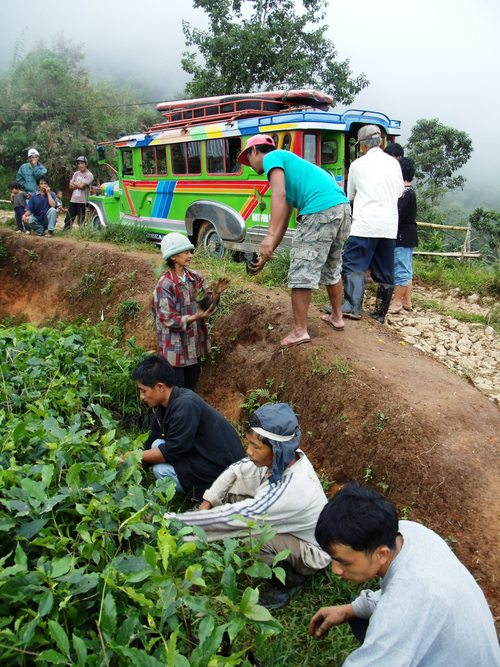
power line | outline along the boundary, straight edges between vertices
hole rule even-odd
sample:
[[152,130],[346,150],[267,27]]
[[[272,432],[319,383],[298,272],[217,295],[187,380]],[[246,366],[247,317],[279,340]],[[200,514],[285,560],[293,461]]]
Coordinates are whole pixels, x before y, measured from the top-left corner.
[[[31,115],[35,113],[39,113],[47,115],[56,115],[61,111],[80,111],[83,109],[105,109],[124,108],[138,106],[158,105],[166,100],[162,100],[160,101],[142,102],[108,105],[90,105],[84,106],[80,105],[75,107],[65,106],[58,106],[58,109],[48,109],[38,108],[29,110],[26,116]],[[12,113],[21,114],[20,108],[8,107],[0,107],[0,112]]]

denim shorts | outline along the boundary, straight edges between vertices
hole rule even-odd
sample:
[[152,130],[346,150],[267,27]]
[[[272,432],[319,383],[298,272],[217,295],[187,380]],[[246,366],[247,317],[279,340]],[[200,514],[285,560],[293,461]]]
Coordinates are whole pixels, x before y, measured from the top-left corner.
[[402,286],[406,287],[413,276],[412,257],[413,259],[413,248],[409,247],[400,247],[396,246],[394,253],[394,285]]
[[343,246],[349,235],[351,224],[351,213],[349,204],[341,204],[317,213],[298,216],[297,221],[297,228],[292,243],[290,268],[288,275],[288,288],[317,289],[319,284],[332,285],[338,283],[341,277]]

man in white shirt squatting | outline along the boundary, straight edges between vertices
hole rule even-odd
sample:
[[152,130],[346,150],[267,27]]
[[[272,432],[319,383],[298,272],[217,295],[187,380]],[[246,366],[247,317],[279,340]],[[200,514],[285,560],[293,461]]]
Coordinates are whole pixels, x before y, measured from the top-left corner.
[[335,495],[321,513],[315,533],[319,544],[332,557],[332,572],[346,581],[361,583],[381,576],[380,589],[376,591],[364,590],[351,604],[322,608],[312,618],[308,633],[318,640],[332,627],[347,622],[362,645],[347,658],[343,667],[499,667],[500,651],[492,616],[484,596],[474,578],[437,534],[420,524],[410,521],[398,521],[396,510],[390,501],[374,490],[350,483]]
[[277,534],[264,545],[260,558],[271,566],[276,555],[284,550],[290,550],[287,559],[279,564],[286,570],[286,582],[284,586],[276,580],[260,597],[260,603],[269,608],[279,608],[286,605],[291,595],[302,587],[306,577],[326,567],[331,559],[319,546],[313,534],[319,515],[327,500],[319,480],[308,458],[299,447],[301,433],[296,416],[288,403],[265,404],[251,416],[247,434],[247,457],[233,464],[222,473],[204,494],[198,511],[182,513],[166,513],[165,518],[175,518],[189,525],[195,525],[204,529],[210,541],[237,536],[248,537],[248,522],[258,521],[252,532],[259,532],[259,527],[270,526]]

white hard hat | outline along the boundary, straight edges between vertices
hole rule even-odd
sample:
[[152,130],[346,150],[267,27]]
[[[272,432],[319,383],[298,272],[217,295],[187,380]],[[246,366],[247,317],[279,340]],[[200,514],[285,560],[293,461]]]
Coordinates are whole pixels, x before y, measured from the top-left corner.
[[179,253],[194,249],[193,245],[186,236],[180,233],[173,232],[165,235],[161,242],[161,249],[162,257],[166,260]]
[[39,158],[39,152],[34,148],[30,148],[28,151],[28,158],[34,156],[38,156]]

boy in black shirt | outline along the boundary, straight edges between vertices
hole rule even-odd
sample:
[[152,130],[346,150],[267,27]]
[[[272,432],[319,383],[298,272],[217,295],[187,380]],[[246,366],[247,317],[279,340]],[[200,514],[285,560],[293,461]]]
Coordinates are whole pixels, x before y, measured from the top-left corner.
[[218,412],[191,390],[174,386],[175,375],[172,366],[162,357],[153,355],[145,359],[133,373],[142,400],[155,409],[150,436],[146,442],[142,457],[143,463],[151,466],[157,478],[168,477],[175,479],[177,490],[201,500],[204,492],[227,467],[246,456],[239,435],[232,425]]

